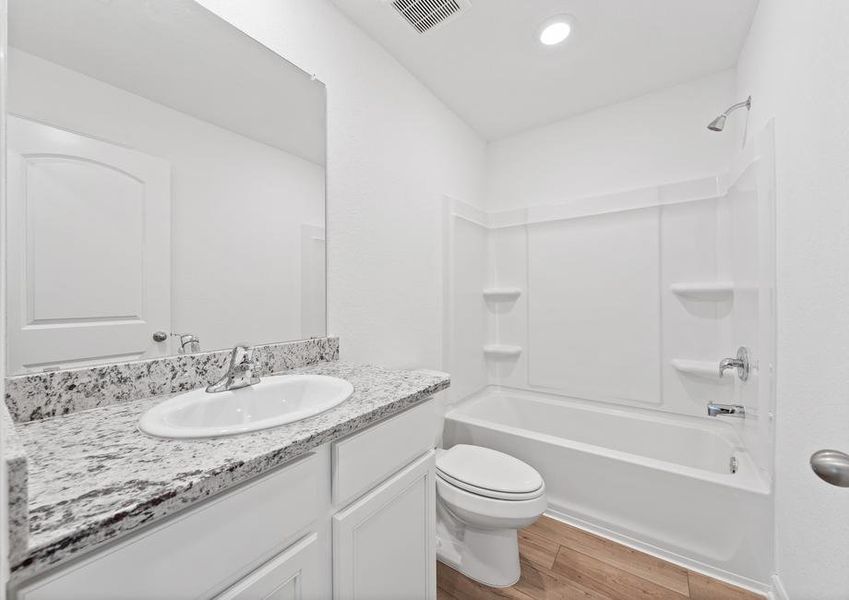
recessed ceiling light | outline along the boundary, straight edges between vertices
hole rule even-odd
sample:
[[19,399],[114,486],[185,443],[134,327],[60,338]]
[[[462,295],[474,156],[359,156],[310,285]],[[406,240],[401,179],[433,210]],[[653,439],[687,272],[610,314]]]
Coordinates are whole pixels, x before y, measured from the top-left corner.
[[572,25],[570,21],[567,17],[561,16],[550,19],[543,24],[539,34],[539,40],[543,45],[550,46],[559,44],[566,40],[570,35],[572,31]]

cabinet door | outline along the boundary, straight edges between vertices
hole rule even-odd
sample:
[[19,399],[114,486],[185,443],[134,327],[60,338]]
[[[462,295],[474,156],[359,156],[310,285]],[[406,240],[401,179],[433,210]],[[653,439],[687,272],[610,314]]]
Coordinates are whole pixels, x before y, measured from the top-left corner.
[[333,518],[333,578],[335,600],[401,600],[430,599],[435,597],[435,491],[434,452],[430,451],[424,455]]
[[241,581],[217,597],[216,600],[321,600],[321,575],[319,563],[317,535],[313,532],[246,577]]

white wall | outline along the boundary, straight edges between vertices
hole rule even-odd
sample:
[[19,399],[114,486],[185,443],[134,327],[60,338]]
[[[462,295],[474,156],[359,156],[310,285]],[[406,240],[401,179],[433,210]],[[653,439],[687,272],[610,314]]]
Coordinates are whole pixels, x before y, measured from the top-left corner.
[[[301,323],[301,224],[324,226],[324,167],[192,117],[29,54],[12,49],[9,58],[10,80],[9,109],[12,113],[164,158],[172,165],[172,331],[198,334],[203,349],[225,348],[241,342],[261,343],[305,337]],[[306,334],[323,335],[323,329]],[[322,293],[313,301],[320,306]]]
[[835,0],[801,4],[792,0],[762,0],[738,66],[738,98],[752,93],[753,103],[749,131],[757,131],[770,118],[775,117],[777,160],[777,266],[778,357],[776,445],[776,560],[778,574],[790,598],[828,600],[848,597],[849,581],[849,492],[820,482],[807,465],[812,451],[831,447],[849,451],[849,267],[849,63],[849,3]]
[[706,130],[706,124],[734,100],[734,71],[726,71],[603,108],[494,142],[490,146],[487,168],[487,209],[493,211],[554,203],[577,197],[598,195],[715,175],[725,169],[734,148],[733,136],[716,134]]
[[328,90],[328,259],[329,332],[341,336],[343,357],[348,360],[370,361],[392,366],[442,366],[442,318],[441,219],[442,197],[446,194],[478,205],[481,201],[486,144],[377,44],[345,18],[326,0],[256,0],[248,3],[231,0],[201,0],[203,4],[326,83]]

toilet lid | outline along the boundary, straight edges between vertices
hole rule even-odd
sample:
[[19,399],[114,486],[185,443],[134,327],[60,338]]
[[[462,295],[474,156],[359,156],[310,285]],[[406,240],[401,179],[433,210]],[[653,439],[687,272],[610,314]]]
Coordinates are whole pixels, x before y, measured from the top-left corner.
[[461,444],[438,454],[436,461],[437,471],[445,480],[471,492],[486,496],[500,498],[509,498],[514,495],[523,498],[531,497],[543,487],[543,479],[535,469],[512,456],[484,447]]

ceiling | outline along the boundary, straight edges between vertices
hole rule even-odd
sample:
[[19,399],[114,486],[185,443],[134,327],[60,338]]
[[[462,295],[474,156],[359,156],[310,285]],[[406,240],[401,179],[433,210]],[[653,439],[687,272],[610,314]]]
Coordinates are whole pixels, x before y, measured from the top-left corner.
[[[420,35],[393,9],[390,0],[333,0],[338,7],[486,139],[496,139],[734,66],[756,9],[757,0],[471,0],[471,7],[451,21]],[[573,34],[564,44],[552,47],[541,46],[537,37],[541,24],[552,16],[566,13],[574,18]]]

